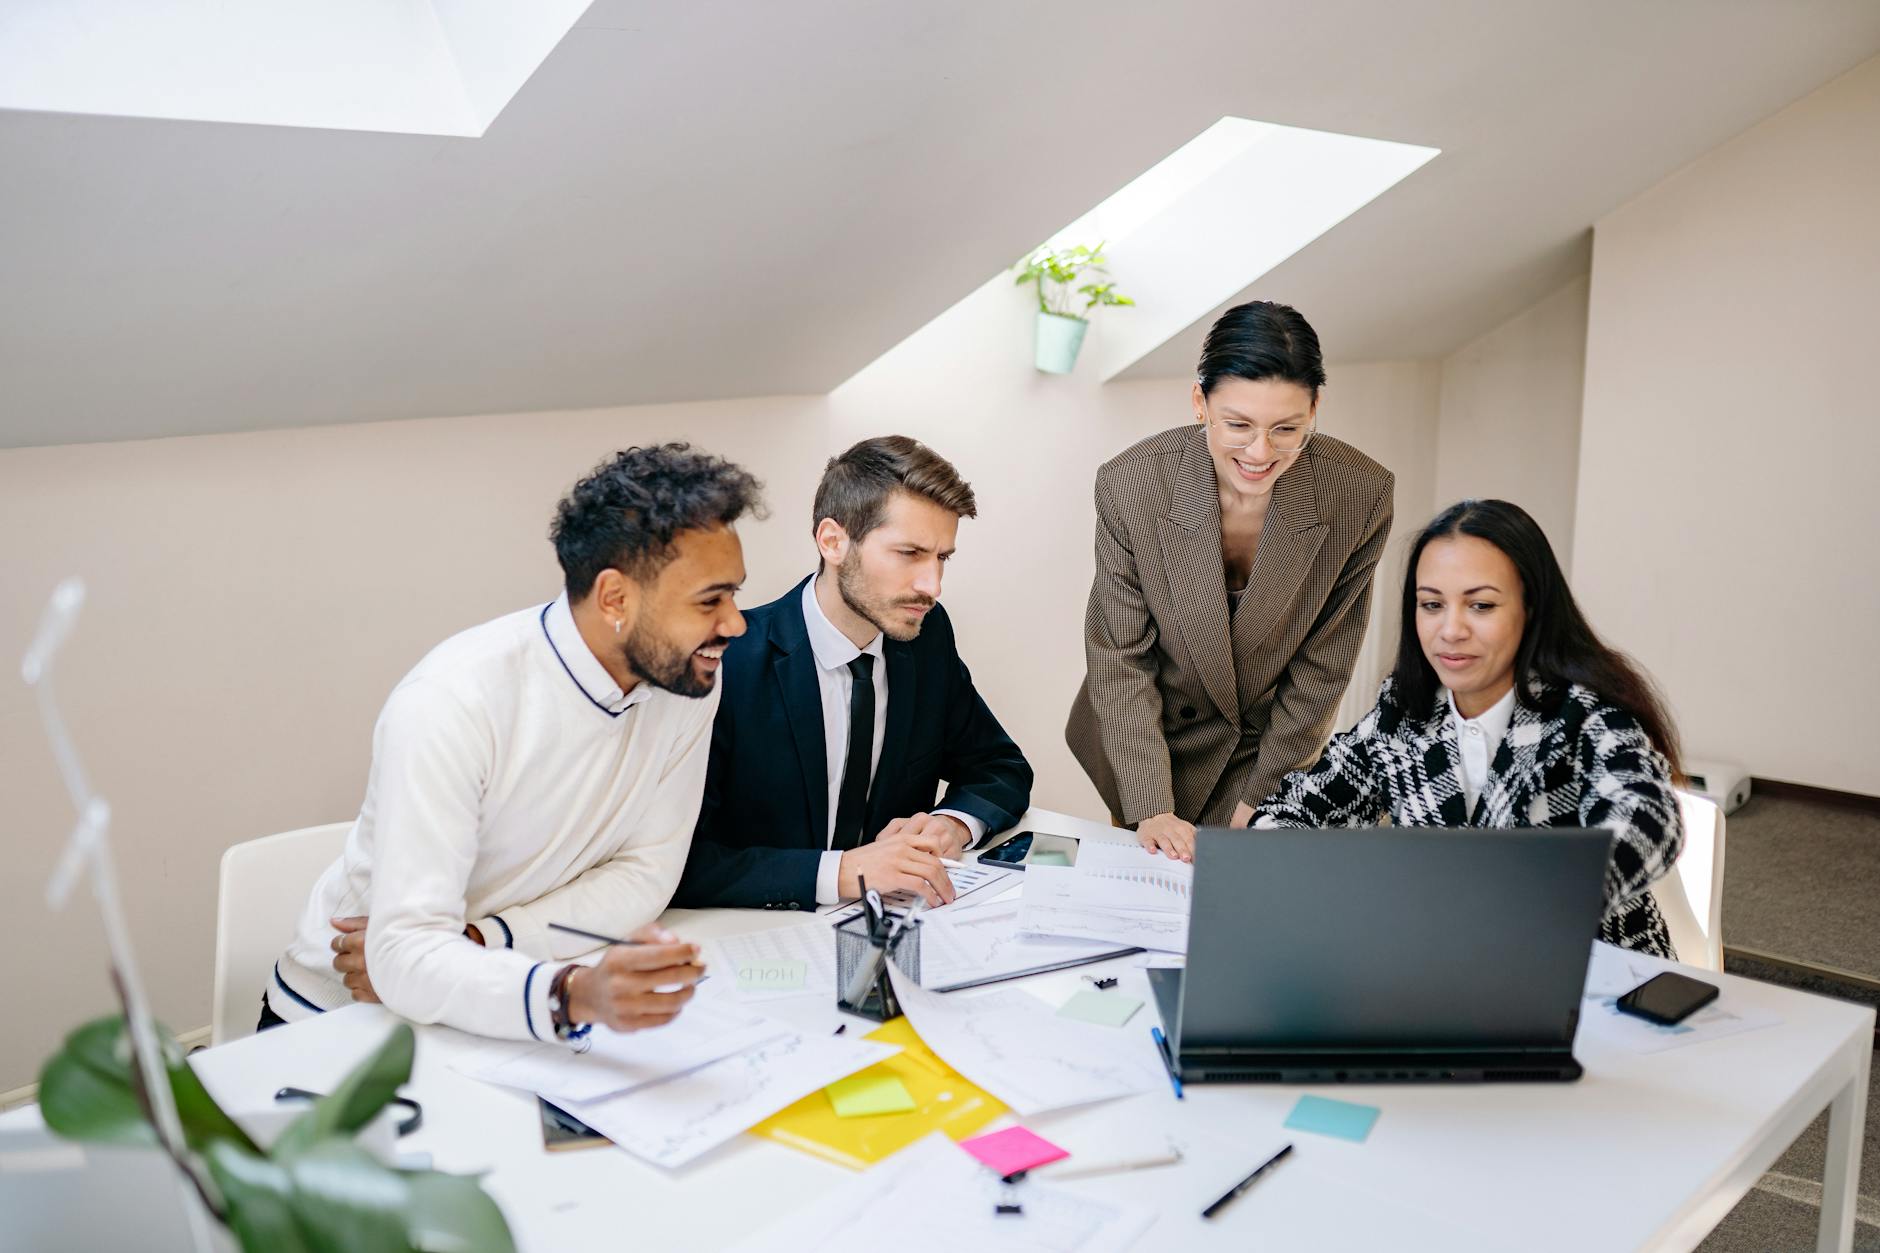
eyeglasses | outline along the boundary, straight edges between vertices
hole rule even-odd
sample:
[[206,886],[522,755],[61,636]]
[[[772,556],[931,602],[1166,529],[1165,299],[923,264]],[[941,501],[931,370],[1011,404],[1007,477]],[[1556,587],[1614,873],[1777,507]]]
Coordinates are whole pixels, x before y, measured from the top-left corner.
[[1306,447],[1316,428],[1311,424],[1282,423],[1269,428],[1261,428],[1252,423],[1231,419],[1209,421],[1210,427],[1217,428],[1216,438],[1221,448],[1228,451],[1238,451],[1252,446],[1261,434],[1265,434],[1269,448],[1278,453],[1289,453],[1299,451]]

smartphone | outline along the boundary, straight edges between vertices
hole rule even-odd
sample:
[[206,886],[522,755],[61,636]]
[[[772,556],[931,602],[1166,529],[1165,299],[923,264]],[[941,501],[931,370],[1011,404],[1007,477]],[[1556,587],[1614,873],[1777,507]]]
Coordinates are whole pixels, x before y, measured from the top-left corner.
[[1666,972],[1658,975],[1617,999],[1616,1007],[1620,1010],[1662,1025],[1675,1025],[1719,996],[1719,987],[1672,972]]
[[612,1141],[580,1121],[566,1111],[538,1096],[539,1111],[545,1148],[550,1151],[558,1151],[611,1145]]
[[1034,832],[1026,831],[1017,834],[993,848],[982,853],[978,859],[980,863],[994,865],[1022,871],[1033,841]]

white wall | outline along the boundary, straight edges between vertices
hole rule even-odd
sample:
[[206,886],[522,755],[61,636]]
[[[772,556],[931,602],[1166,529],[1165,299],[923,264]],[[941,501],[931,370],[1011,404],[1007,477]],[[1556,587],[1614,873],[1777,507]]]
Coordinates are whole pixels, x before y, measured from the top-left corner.
[[1873,725],[1880,699],[1880,552],[1880,489],[1880,320],[1880,60],[1875,58],[1715,150],[1597,223],[1595,236],[1574,553],[1575,586],[1598,627],[1650,667],[1669,692],[1691,753],[1735,761],[1757,775],[1880,795],[1880,742]]
[[1570,568],[1579,459],[1588,280],[1582,276],[1446,358],[1441,365],[1441,418],[1432,512],[1464,498],[1501,498],[1523,506],[1540,524],[1565,568]]
[[1336,729],[1348,729],[1373,706],[1380,681],[1391,668],[1398,640],[1403,567],[1410,539],[1431,516],[1436,482],[1441,369],[1435,361],[1413,361],[1328,366],[1328,383],[1321,400],[1319,428],[1349,441],[1395,472],[1394,517],[1389,543],[1376,575],[1370,616],[1371,625],[1336,721]]

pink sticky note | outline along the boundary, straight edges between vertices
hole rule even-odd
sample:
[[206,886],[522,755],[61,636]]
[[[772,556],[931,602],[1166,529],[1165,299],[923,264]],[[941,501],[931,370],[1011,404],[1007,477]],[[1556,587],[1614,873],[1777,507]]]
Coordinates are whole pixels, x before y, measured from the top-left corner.
[[1070,1156],[1067,1151],[1024,1128],[1016,1126],[958,1142],[960,1147],[1002,1176],[1028,1170]]

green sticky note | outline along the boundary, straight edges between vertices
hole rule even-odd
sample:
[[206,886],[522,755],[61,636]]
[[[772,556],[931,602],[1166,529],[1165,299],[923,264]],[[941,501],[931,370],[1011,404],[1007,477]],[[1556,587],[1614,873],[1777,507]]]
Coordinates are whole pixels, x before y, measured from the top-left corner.
[[912,1112],[917,1104],[901,1079],[890,1072],[870,1073],[865,1071],[829,1085],[825,1090],[837,1115],[844,1118]]
[[1046,866],[1068,866],[1072,864],[1068,855],[1060,850],[1038,850],[1030,854],[1027,859],[1027,864]]
[[1076,993],[1058,1010],[1059,1015],[1078,1020],[1110,1027],[1119,1027],[1125,1024],[1141,1006],[1142,1001],[1115,993],[1086,989]]
[[808,963],[804,961],[780,961],[776,962],[756,962],[740,965],[736,971],[737,984],[740,991],[800,990],[806,986]]
[[1307,1095],[1301,1097],[1284,1123],[1285,1127],[1357,1142],[1364,1141],[1380,1113],[1378,1107]]

